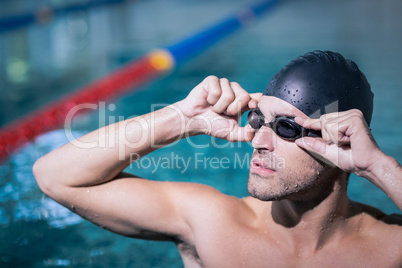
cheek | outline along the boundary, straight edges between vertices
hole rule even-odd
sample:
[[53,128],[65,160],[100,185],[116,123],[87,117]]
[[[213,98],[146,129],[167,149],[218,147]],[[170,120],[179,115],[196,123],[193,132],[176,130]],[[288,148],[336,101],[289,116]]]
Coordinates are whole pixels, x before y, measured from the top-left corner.
[[288,143],[287,146],[281,146],[280,158],[283,158],[285,162],[287,167],[295,171],[302,172],[306,174],[314,174],[322,170],[322,164],[319,162],[311,155],[306,151],[297,146],[295,143]]

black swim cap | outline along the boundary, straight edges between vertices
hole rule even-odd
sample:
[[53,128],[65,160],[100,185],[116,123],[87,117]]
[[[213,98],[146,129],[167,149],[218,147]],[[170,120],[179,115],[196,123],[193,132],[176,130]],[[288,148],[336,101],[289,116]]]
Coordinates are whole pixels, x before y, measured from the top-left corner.
[[281,99],[293,105],[311,118],[319,118],[320,115],[327,113],[344,111],[355,108],[361,110],[367,123],[370,124],[373,108],[373,94],[369,84],[365,76],[354,62],[346,59],[338,53],[327,51],[314,51],[298,57],[285,66],[272,78],[264,92],[264,95],[273,96]]

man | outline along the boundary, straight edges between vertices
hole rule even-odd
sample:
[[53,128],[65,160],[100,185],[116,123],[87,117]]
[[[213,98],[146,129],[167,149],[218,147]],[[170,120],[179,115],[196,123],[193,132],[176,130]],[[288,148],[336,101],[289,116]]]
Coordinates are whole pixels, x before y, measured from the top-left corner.
[[[103,136],[115,137],[120,145],[107,148],[79,148],[69,143],[38,160],[34,167],[34,173],[40,187],[48,195],[81,216],[100,226],[117,233],[134,238],[172,241],[176,244],[186,267],[402,267],[402,219],[398,216],[387,216],[377,209],[348,200],[346,190],[349,173],[353,172],[368,179],[389,195],[398,207],[402,209],[402,168],[396,160],[386,155],[378,148],[367,126],[371,118],[372,106],[372,93],[366,79],[355,64],[336,53],[316,51],[298,58],[285,67],[271,80],[264,94],[249,94],[237,83],[211,76],[194,88],[185,99],[158,111],[111,125],[79,138],[79,142],[87,144],[97,142]],[[188,183],[150,181],[122,172],[130,163],[130,155],[143,156],[160,147],[187,136],[205,134],[232,141],[251,141],[255,150],[252,156],[248,186],[250,197],[240,199],[225,195],[208,186]],[[248,126],[238,126],[239,115],[251,109]],[[275,166],[276,158],[285,159],[285,165]]]

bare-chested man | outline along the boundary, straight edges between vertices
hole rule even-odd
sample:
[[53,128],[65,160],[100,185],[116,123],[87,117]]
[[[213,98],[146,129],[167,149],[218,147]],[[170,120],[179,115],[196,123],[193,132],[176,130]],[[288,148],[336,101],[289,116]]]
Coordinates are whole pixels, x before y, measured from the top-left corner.
[[[368,128],[372,111],[372,94],[367,80],[355,64],[336,53],[316,51],[298,58],[283,68],[271,81],[263,94],[249,94],[237,83],[211,76],[194,88],[185,99],[155,112],[114,124],[79,138],[82,143],[96,142],[103,133],[116,137],[117,141],[125,145],[108,148],[77,148],[72,141],[38,160],[34,167],[34,173],[40,187],[50,197],[90,221],[119,234],[135,238],[172,241],[176,244],[186,267],[402,267],[402,221],[399,215],[386,216],[381,210],[349,200],[346,192],[349,173],[354,173],[369,180],[382,190],[402,209],[402,170],[400,164],[393,158],[384,154],[376,144]],[[152,181],[121,172],[130,164],[130,155],[143,156],[164,145],[185,137],[204,134],[232,141],[252,141],[254,151],[251,161],[248,188],[250,196],[241,199],[223,194],[212,187],[191,183]],[[238,124],[239,115],[250,109],[249,125],[242,127]],[[285,159],[285,166],[275,166],[275,158]],[[171,179],[160,173],[161,180]]]

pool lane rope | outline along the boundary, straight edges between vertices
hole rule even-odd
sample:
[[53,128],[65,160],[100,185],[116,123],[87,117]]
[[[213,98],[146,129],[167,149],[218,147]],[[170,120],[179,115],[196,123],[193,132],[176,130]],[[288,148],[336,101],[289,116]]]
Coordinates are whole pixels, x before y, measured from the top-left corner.
[[138,59],[134,60],[115,71],[83,87],[61,99],[37,110],[1,128],[0,129],[0,160],[4,159],[26,143],[32,140],[37,136],[41,134],[58,128],[62,126],[69,111],[81,103],[98,104],[99,102],[112,99],[139,88],[142,85],[167,73],[217,42],[263,14],[278,4],[281,0],[271,0],[269,1],[263,1],[249,7],[241,10],[235,14],[207,28],[184,39],[160,49],[155,50]]

